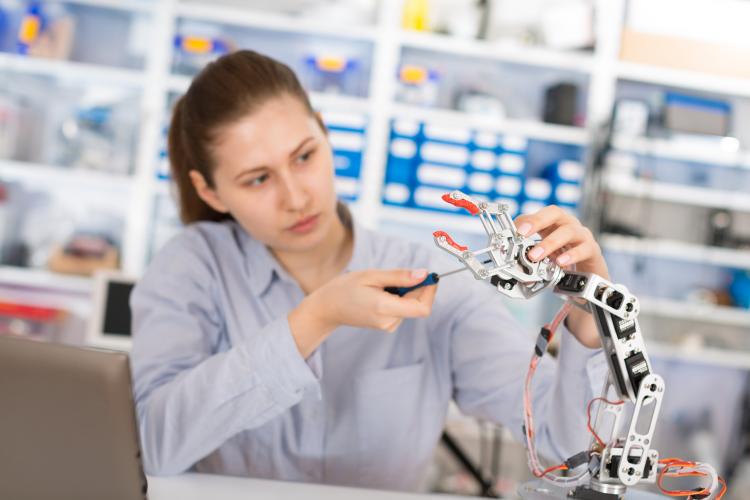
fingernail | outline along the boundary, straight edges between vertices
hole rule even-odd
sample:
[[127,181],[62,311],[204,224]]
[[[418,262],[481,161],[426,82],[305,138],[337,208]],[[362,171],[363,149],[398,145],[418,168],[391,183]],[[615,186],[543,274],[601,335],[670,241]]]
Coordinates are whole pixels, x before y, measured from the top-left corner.
[[540,246],[536,246],[530,251],[528,255],[529,259],[534,260],[534,261],[539,259],[542,255],[544,253],[544,249]]
[[566,254],[561,256],[557,259],[558,266],[559,265],[564,265],[570,261],[570,256]]
[[528,223],[522,223],[517,229],[520,234],[524,236],[527,236],[531,228],[531,225]]
[[415,269],[417,270],[412,270],[411,275],[412,278],[416,279],[425,277],[427,273],[427,269]]

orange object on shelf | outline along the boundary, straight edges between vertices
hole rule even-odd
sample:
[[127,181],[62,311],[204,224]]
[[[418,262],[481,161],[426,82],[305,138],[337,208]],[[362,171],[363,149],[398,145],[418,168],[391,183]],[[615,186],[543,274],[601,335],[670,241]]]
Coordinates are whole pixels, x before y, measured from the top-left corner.
[[106,249],[100,257],[87,256],[83,257],[68,254],[63,251],[62,247],[58,247],[52,252],[48,261],[48,267],[51,271],[68,274],[73,274],[87,276],[93,275],[95,271],[104,269],[113,270],[118,270],[119,254],[116,248],[112,247]]

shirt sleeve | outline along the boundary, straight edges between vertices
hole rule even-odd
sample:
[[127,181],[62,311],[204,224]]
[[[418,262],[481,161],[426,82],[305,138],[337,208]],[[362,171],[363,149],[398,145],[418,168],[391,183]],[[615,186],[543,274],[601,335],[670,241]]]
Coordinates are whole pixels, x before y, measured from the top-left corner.
[[[450,322],[451,368],[453,380],[453,396],[460,409],[467,414],[505,425],[523,443],[523,388],[536,338],[535,333],[525,331],[503,304],[503,299],[496,290],[484,283],[476,282],[461,286],[460,297],[455,293],[455,305]],[[590,349],[580,344],[562,324],[556,334],[562,339],[558,360],[546,354],[538,366],[532,385],[532,394],[537,449],[541,455],[558,463],[587,448],[590,437],[587,432],[586,408],[589,401],[600,394],[608,374],[605,360],[600,349]]]
[[213,451],[238,432],[262,425],[299,402],[307,389],[319,390],[318,379],[298,351],[286,316],[271,321],[248,339],[222,352],[217,352],[224,331],[215,290],[218,285],[206,242],[197,235],[188,233],[174,240],[159,254],[135,288],[131,297],[134,342],[131,358],[136,406],[139,422],[145,472],[153,475],[181,473]]

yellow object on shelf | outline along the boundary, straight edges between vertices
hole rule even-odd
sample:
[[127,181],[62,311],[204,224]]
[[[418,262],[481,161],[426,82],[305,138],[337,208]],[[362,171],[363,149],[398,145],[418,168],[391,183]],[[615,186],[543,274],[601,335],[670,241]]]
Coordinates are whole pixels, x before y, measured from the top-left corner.
[[25,44],[30,44],[37,39],[41,31],[41,21],[39,16],[30,14],[23,17],[18,34],[19,41]]
[[403,13],[402,24],[403,29],[417,31],[429,31],[429,10],[430,12],[429,0],[405,0]]
[[213,43],[211,39],[203,37],[191,36],[186,36],[182,38],[182,47],[185,52],[197,54],[206,54],[212,51]]
[[330,56],[321,56],[316,59],[316,65],[319,70],[329,72],[335,72],[339,73],[345,70],[347,65],[347,61],[344,57]]
[[428,70],[424,67],[413,65],[403,65],[400,71],[400,79],[402,82],[415,85],[423,83],[427,80],[428,74]]

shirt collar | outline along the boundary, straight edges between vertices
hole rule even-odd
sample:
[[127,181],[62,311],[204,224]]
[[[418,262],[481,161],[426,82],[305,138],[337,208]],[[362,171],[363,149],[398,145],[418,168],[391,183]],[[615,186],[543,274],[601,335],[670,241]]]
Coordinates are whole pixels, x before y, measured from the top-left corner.
[[[248,268],[249,285],[253,293],[257,296],[263,295],[276,280],[286,281],[292,283],[297,283],[275,258],[269,248],[251,236],[239,224],[235,222],[241,244],[244,251]],[[371,264],[371,254],[370,249],[372,234],[352,217],[351,224],[353,235],[353,246],[351,259],[346,267],[345,272],[368,269]]]

